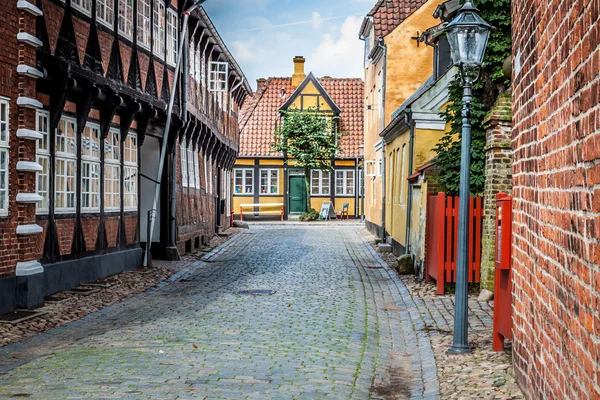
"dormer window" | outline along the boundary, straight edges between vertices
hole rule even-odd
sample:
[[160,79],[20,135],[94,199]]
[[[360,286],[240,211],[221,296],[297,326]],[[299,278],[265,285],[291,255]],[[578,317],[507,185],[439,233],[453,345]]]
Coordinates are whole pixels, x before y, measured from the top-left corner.
[[210,64],[209,89],[209,91],[216,92],[226,92],[227,90],[228,62],[215,62],[211,61]]

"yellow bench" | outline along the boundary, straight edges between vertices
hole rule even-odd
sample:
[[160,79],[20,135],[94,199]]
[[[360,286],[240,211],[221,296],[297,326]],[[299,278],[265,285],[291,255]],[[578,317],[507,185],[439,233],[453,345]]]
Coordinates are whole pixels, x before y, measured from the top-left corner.
[[[249,212],[253,214],[264,215],[280,215],[280,220],[283,221],[284,219],[284,203],[264,203],[262,204],[240,204],[240,221],[243,221],[243,209],[252,207],[253,210],[255,207],[259,208],[259,211],[255,212],[255,211]],[[260,208],[272,208],[275,207],[280,207],[280,210],[274,211],[276,210],[266,211],[261,211],[260,212]]]

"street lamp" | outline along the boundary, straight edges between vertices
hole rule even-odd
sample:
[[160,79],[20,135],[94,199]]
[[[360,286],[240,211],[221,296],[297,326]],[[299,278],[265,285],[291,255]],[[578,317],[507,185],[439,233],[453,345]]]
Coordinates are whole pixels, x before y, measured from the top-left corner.
[[481,67],[490,32],[491,26],[478,15],[478,10],[473,4],[471,0],[466,0],[464,5],[458,12],[454,20],[449,23],[445,29],[446,34],[450,47],[452,60],[459,68],[464,90],[463,94],[461,159],[460,172],[458,239],[457,269],[456,278],[455,307],[454,334],[452,345],[447,352],[451,354],[464,354],[472,352],[468,342],[468,257],[470,180],[471,114],[472,91],[473,85],[479,77]]

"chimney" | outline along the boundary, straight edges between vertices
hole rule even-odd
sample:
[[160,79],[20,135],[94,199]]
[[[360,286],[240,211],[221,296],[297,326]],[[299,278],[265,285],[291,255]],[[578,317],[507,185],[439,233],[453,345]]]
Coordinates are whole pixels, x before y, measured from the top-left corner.
[[266,79],[264,78],[258,78],[257,81],[257,88],[256,92],[259,93],[265,87],[266,83]]
[[293,59],[294,63],[294,73],[292,77],[292,85],[294,88],[299,86],[304,80],[306,78],[305,69],[304,71],[305,58],[301,56],[298,56]]

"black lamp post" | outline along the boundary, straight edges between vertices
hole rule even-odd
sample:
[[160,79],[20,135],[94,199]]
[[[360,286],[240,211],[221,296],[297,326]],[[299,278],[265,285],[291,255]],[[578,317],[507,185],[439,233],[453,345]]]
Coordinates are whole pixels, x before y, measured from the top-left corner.
[[454,20],[449,23],[445,29],[454,64],[458,66],[464,89],[463,95],[461,159],[460,175],[458,237],[457,271],[456,280],[454,334],[453,343],[447,352],[453,354],[463,354],[472,352],[468,342],[468,270],[469,256],[468,252],[470,183],[471,111],[472,91],[473,85],[479,77],[481,67],[491,28],[477,13],[478,9],[474,6],[471,0],[466,0],[464,5],[458,12]]

